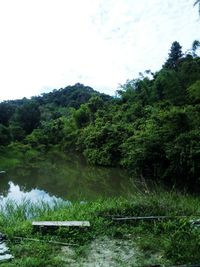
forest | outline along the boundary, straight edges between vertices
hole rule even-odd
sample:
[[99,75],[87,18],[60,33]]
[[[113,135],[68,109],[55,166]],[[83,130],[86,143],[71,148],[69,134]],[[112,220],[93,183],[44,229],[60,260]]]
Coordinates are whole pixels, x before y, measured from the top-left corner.
[[180,44],[176,40],[171,46],[168,56],[161,69],[154,73],[150,70],[140,73],[137,79],[131,79],[119,87],[115,96],[111,96],[97,92],[90,87],[78,84],[33,97],[31,99],[9,100],[0,103],[0,146],[1,154],[7,151],[21,151],[27,155],[25,160],[33,161],[40,154],[44,154],[53,147],[68,153],[74,151],[82,154],[89,164],[105,166],[116,166],[129,170],[130,175],[152,180],[158,182],[163,182],[176,187],[193,191],[197,189],[200,184],[200,74],[200,58],[197,53],[200,45],[200,41],[194,41],[191,48],[184,53]]

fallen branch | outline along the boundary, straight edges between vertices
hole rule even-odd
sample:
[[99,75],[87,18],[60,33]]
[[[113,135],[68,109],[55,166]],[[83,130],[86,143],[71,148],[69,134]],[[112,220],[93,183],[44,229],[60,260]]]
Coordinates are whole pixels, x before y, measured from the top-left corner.
[[38,242],[48,243],[57,245],[66,246],[79,246],[76,244],[68,243],[56,241],[52,241],[37,239],[22,237],[14,236],[13,239],[21,240],[25,240],[29,241]]
[[132,221],[145,220],[159,220],[168,219],[183,218],[192,217],[190,216],[186,216],[182,215],[184,216],[152,216],[136,217],[117,217],[113,216],[112,219],[112,220],[117,221],[129,221],[134,220]]

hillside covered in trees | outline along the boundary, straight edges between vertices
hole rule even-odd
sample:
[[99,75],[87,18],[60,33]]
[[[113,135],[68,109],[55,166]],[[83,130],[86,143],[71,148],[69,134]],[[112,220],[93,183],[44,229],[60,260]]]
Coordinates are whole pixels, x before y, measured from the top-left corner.
[[78,84],[28,99],[0,102],[0,142],[1,150],[14,148],[44,153],[53,146],[66,151],[77,151],[83,154],[89,163],[105,166],[118,166],[128,169],[132,175],[139,177],[150,178],[156,181],[164,181],[173,185],[180,186],[192,190],[200,183],[200,70],[200,59],[196,53],[200,43],[194,40],[192,49],[183,54],[180,43],[174,42],[171,47],[168,58],[160,71],[153,73],[149,70],[142,74],[137,79],[129,80],[119,88],[115,97],[111,97],[97,92],[91,88]]

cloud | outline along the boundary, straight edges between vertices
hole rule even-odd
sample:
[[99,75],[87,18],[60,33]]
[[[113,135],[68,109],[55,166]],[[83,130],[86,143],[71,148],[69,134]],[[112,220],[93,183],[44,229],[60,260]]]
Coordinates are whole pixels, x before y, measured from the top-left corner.
[[184,0],[176,2],[172,0],[144,0],[140,1],[130,0],[56,0],[29,0],[8,0],[0,2],[0,32],[1,36],[0,49],[0,100],[4,99],[19,98],[26,96],[37,95],[47,88],[58,88],[79,82],[89,85],[98,90],[113,94],[119,83],[123,83],[128,79],[136,78],[140,71],[147,69],[158,70],[166,58],[171,43],[175,40],[179,41],[185,50],[190,47],[193,40],[199,38],[200,24],[198,18],[198,10],[193,7],[193,1]]

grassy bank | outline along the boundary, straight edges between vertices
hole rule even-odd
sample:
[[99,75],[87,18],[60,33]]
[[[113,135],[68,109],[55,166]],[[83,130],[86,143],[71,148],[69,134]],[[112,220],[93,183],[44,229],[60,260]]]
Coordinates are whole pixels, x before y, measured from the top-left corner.
[[[13,261],[1,264],[1,266],[11,267],[12,266],[81,266],[96,266],[88,264],[93,256],[93,265],[95,259],[107,266],[143,266],[151,264],[159,264],[166,266],[182,264],[195,264],[200,263],[200,228],[192,226],[191,219],[200,217],[200,199],[196,197],[186,196],[175,193],[165,193],[142,194],[138,194],[130,199],[115,199],[99,200],[95,202],[88,203],[84,202],[71,204],[67,203],[55,203],[52,207],[44,203],[34,205],[27,201],[19,205],[9,202],[0,210],[0,231],[8,235],[8,244],[14,257]],[[59,229],[53,233],[43,233],[33,232],[31,224],[31,220],[89,220],[91,223],[91,228],[87,231],[71,229]],[[134,216],[167,215],[175,218],[156,221],[143,221],[125,224],[119,223],[113,223],[110,217],[111,215]],[[48,241],[58,241],[72,244],[68,247],[63,247],[59,245],[48,243]],[[22,239],[17,239],[14,237],[22,237],[43,240],[39,242]],[[184,215],[188,217],[178,218],[174,216]],[[110,254],[106,256],[105,253]]]

